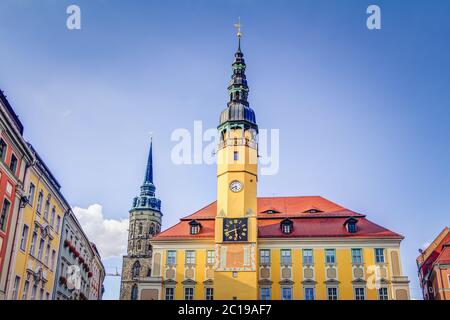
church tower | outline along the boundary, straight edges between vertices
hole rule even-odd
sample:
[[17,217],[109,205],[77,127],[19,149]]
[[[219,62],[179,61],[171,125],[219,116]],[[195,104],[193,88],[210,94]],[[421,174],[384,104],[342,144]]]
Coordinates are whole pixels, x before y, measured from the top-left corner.
[[233,73],[228,89],[230,99],[225,110],[221,114],[218,129],[220,137],[217,154],[217,181],[218,185],[217,204],[217,214],[215,224],[215,252],[216,256],[214,278],[214,299],[223,299],[227,300],[238,299],[258,300],[257,247],[257,170],[258,148],[257,138],[258,128],[254,112],[251,108],[247,99],[249,91],[245,74],[246,66],[241,48],[240,22],[236,26],[238,30],[238,47],[232,66]]
[[130,212],[130,218],[127,253],[123,258],[120,299],[123,300],[135,300],[139,299],[139,285],[147,278],[151,276],[152,254],[152,249],[150,241],[153,237],[160,232],[162,220],[161,206],[161,202],[155,195],[156,188],[153,182],[152,142],[151,141],[144,182],[139,196],[134,198]]

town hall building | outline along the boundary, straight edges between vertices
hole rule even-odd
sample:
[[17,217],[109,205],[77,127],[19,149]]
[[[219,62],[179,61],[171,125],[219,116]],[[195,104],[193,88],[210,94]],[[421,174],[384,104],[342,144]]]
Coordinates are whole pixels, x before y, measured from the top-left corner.
[[121,299],[202,300],[269,300],[273,299],[290,300],[405,300],[410,298],[409,281],[403,272],[399,246],[404,237],[372,222],[364,214],[355,212],[320,196],[274,197],[257,197],[258,173],[258,126],[254,110],[249,106],[248,97],[249,89],[245,73],[246,65],[241,47],[241,35],[238,31],[238,48],[232,64],[232,77],[228,89],[230,98],[226,108],[221,113],[218,128],[220,139],[217,150],[217,200],[201,209],[180,219],[178,223],[160,232],[162,214],[153,183],[151,152],[145,181],[141,189],[141,195],[135,199],[130,214],[130,230],[127,256],[124,257],[122,280]]

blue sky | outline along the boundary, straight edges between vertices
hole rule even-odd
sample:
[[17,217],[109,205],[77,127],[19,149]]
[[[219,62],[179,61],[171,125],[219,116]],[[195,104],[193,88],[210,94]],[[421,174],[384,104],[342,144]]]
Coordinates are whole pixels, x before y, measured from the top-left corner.
[[[73,206],[87,208],[95,203],[101,205],[104,219],[126,220],[131,203],[143,179],[150,131],[154,134],[155,181],[164,212],[163,228],[216,199],[215,165],[174,165],[169,155],[175,143],[169,139],[174,129],[185,128],[192,131],[194,120],[202,120],[206,129],[218,125],[218,116],[227,103],[227,87],[236,40],[232,25],[241,15],[244,36],[242,45],[246,60],[251,102],[261,128],[280,128],[280,169],[277,175],[260,177],[259,196],[286,195],[321,195],[358,212],[367,214],[369,219],[404,235],[402,247],[403,269],[410,278],[413,298],[420,298],[415,263],[418,248],[430,241],[449,223],[450,192],[449,151],[450,124],[450,26],[448,22],[449,1],[237,1],[128,1],[0,0],[0,84],[25,126],[25,136],[39,151],[63,186],[63,193]],[[82,30],[70,31],[66,28],[66,7],[71,4],[80,5],[82,14]],[[371,31],[366,28],[366,8],[371,4],[379,4],[382,14],[382,30]],[[119,277],[107,277],[105,298],[118,298]],[[104,261],[109,273],[121,267],[121,258],[109,258]]]

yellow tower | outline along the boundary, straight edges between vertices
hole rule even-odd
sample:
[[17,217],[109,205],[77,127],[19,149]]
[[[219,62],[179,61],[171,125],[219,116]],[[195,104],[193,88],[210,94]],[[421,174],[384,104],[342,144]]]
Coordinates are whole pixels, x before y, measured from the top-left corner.
[[257,244],[257,170],[258,148],[257,139],[258,129],[254,112],[250,107],[247,100],[249,91],[245,74],[246,67],[240,44],[241,34],[240,30],[241,24],[234,25],[238,28],[238,47],[232,67],[233,73],[228,89],[230,97],[227,107],[221,114],[219,127],[220,141],[218,146],[217,159],[218,163],[217,170],[218,191],[217,202],[217,215],[215,223],[215,252],[214,297],[219,300],[246,299],[253,300],[258,299]]

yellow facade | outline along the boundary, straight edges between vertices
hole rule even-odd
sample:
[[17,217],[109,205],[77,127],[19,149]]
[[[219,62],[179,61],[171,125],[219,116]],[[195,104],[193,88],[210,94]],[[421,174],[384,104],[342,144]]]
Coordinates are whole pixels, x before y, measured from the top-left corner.
[[12,277],[9,287],[9,297],[20,300],[45,300],[52,299],[56,273],[62,225],[64,214],[69,207],[58,191],[59,187],[52,177],[47,175],[41,166],[36,165],[28,168],[25,185],[26,194],[29,200],[21,211],[21,220],[18,226],[15,247],[16,254],[13,262]]
[[[254,292],[258,292],[255,299],[261,299],[261,287],[270,287],[270,299],[275,300],[283,300],[282,287],[291,287],[293,300],[306,300],[305,293],[305,288],[310,287],[314,289],[314,300],[326,300],[330,299],[327,288],[331,287],[337,289],[337,300],[356,300],[355,288],[364,288],[364,300],[396,299],[395,285],[390,282],[396,277],[400,277],[400,274],[394,275],[395,265],[399,265],[400,261],[392,261],[391,252],[396,251],[399,257],[399,243],[387,242],[345,241],[338,240],[328,245],[324,243],[305,243],[305,241],[294,241],[284,244],[264,240],[259,242],[259,250],[270,250],[270,284],[259,284],[261,269],[266,266],[258,262],[258,271],[251,275],[258,279],[256,284],[252,287],[243,285],[233,287],[232,282],[217,284],[217,272],[214,273],[214,299],[230,299],[229,296],[235,296],[239,299],[252,299]],[[176,251],[176,262],[175,293],[174,300],[185,300],[183,281],[186,280],[185,271],[188,266],[185,264],[186,256],[186,251],[195,251],[195,273],[194,300],[205,300],[206,288],[212,287],[208,284],[204,284],[207,279],[207,270],[212,268],[207,263],[207,251],[214,251],[214,244],[205,242],[200,244],[195,241],[186,241],[176,244],[172,243],[169,251]],[[313,253],[313,264],[314,284],[305,284],[304,268],[302,252],[306,249],[311,249]],[[356,266],[361,266],[364,271],[364,283],[355,283],[354,269],[355,265],[352,261],[352,249],[362,249],[363,263]],[[281,250],[291,250],[292,254],[291,277],[291,284],[282,284],[283,279],[282,270],[285,266],[281,262]],[[168,269],[166,264],[167,258],[167,245],[161,244],[156,244],[154,250],[162,254],[162,270]],[[327,267],[335,267],[337,271],[337,282],[328,284],[326,271]],[[325,249],[335,249],[336,255],[336,260],[334,264],[326,264],[325,259]],[[375,258],[375,249],[383,248],[385,263],[376,263]],[[379,288],[386,288],[387,297],[380,296]],[[375,277],[378,268],[381,272],[381,277]],[[244,279],[243,283],[250,284],[244,280],[254,280],[249,277]],[[161,299],[165,299],[163,289]],[[224,278],[232,275],[227,274]]]

